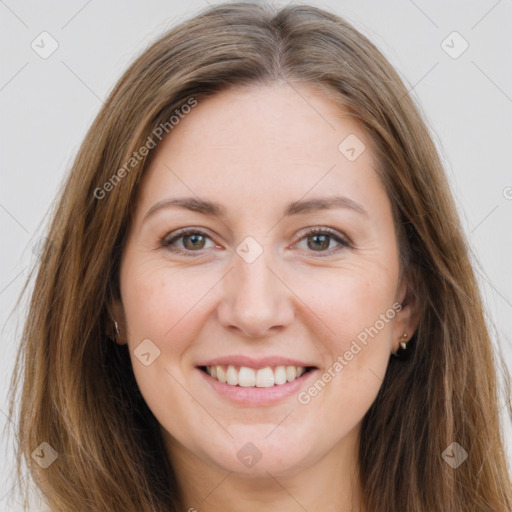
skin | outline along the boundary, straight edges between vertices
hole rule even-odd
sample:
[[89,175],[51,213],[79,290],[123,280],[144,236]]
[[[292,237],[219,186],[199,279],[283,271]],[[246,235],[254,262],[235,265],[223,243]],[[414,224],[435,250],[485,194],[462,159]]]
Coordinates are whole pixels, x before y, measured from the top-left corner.
[[[361,511],[357,455],[361,421],[378,393],[391,353],[397,350],[403,333],[413,334],[419,319],[412,302],[399,311],[308,404],[301,404],[295,394],[272,406],[237,406],[211,389],[195,365],[214,357],[238,354],[256,357],[269,355],[290,356],[319,367],[316,377],[301,388],[306,390],[349,348],[358,335],[406,297],[408,282],[399,280],[398,247],[389,200],[375,170],[369,140],[359,125],[314,84],[274,84],[227,90],[199,103],[160,143],[142,182],[121,266],[121,299],[113,308],[122,330],[117,343],[128,343],[136,380],[148,405],[160,423],[186,507],[203,511],[231,510],[258,511],[272,509],[283,511],[322,510]],[[366,215],[343,207],[282,217],[287,203],[335,194],[345,195],[363,206]],[[178,208],[161,208],[145,219],[147,212],[162,199],[192,195],[219,202],[227,210],[221,218]],[[161,239],[185,227],[198,228],[207,238],[176,240],[172,246],[183,251],[182,255],[161,244]],[[337,147],[350,134],[356,134],[367,149],[352,163]],[[352,245],[345,247],[332,238],[323,242],[304,234],[307,227],[332,228]],[[263,253],[250,264],[235,251],[248,235],[260,244]],[[133,353],[143,339],[150,339],[161,354],[147,367]],[[253,467],[247,467],[236,457],[239,450],[251,441],[263,456]]]

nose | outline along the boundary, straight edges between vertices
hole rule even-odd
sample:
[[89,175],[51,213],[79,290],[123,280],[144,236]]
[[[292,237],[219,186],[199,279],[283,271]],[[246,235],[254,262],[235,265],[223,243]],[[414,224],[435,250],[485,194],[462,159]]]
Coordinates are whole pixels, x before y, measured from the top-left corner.
[[293,321],[294,317],[293,294],[283,277],[279,275],[278,266],[269,255],[271,251],[267,248],[256,260],[250,263],[246,261],[235,252],[233,256],[233,268],[227,274],[223,280],[223,294],[217,310],[218,320],[226,328],[240,333],[246,337],[262,338],[283,329]]

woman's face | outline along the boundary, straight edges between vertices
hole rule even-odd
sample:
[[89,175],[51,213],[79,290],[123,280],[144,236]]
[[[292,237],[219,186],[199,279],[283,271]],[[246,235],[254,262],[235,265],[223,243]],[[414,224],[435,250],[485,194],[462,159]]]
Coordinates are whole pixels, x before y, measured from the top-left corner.
[[171,458],[239,473],[285,475],[324,462],[354,455],[361,420],[377,395],[390,357],[404,332],[412,336],[415,326],[409,305],[399,310],[407,288],[399,279],[398,248],[392,218],[391,204],[377,176],[367,137],[321,90],[309,85],[278,84],[226,91],[201,102],[160,143],[143,180],[121,267],[121,300],[115,308],[123,339],[128,343],[135,376],[143,396],[162,427]]

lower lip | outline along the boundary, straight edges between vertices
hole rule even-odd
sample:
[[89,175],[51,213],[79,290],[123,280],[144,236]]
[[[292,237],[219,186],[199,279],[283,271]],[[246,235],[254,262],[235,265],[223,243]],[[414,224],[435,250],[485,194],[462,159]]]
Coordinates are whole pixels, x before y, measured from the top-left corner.
[[311,370],[293,381],[280,385],[265,388],[233,386],[226,383],[222,383],[205,372],[198,368],[199,372],[205,380],[208,385],[218,394],[239,405],[258,406],[272,405],[293,395],[297,395],[300,390],[317,370]]

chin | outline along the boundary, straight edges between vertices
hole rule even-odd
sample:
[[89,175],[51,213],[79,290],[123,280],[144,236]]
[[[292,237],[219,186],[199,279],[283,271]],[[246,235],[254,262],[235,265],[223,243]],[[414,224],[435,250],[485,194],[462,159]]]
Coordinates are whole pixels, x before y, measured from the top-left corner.
[[[269,474],[275,477],[282,476],[290,476],[304,469],[308,464],[313,462],[315,458],[311,451],[311,447],[293,437],[287,436],[285,431],[278,435],[274,432],[266,425],[257,434],[254,425],[245,432],[243,428],[238,429],[240,435],[235,435],[223,447],[212,452],[212,443],[204,447],[204,455],[223,470],[256,478],[269,478]],[[300,435],[301,440],[307,439],[307,436]],[[273,425],[274,430],[277,425]]]

